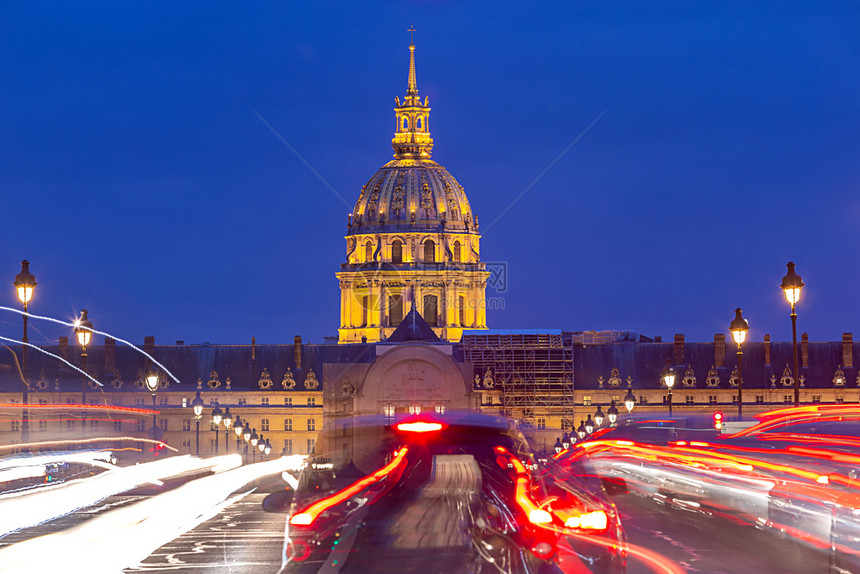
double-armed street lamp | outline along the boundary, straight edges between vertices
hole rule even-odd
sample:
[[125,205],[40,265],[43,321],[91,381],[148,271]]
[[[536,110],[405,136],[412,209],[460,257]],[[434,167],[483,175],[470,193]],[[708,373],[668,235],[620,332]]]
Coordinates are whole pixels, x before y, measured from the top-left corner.
[[212,418],[211,421],[214,426],[215,438],[215,455],[218,455],[218,442],[219,426],[222,420],[223,414],[220,408],[217,403],[211,414]]
[[669,415],[672,416],[672,389],[674,385],[676,377],[676,373],[669,360],[667,359],[665,367],[661,374],[661,378],[668,390],[668,400]]
[[738,417],[742,418],[743,392],[742,359],[742,345],[746,338],[749,328],[749,324],[742,316],[742,312],[741,308],[736,308],[736,317],[731,321],[729,329],[738,348],[737,352],[738,370]]
[[28,327],[28,305],[33,296],[37,283],[34,276],[29,270],[29,261],[23,259],[21,272],[17,275],[13,284],[16,290],[16,294],[19,300],[23,305],[23,311],[22,364],[22,399],[23,409],[22,414],[21,443],[29,443],[29,424],[28,399],[29,383],[27,375]]
[[191,403],[196,422],[196,456],[200,455],[199,447],[200,445],[200,422],[205,405],[198,390],[195,398]]
[[796,304],[799,300],[802,288],[804,284],[801,278],[795,271],[795,262],[787,262],[787,275],[782,279],[781,288],[784,290],[785,296],[791,307],[791,312],[793,344],[792,348],[793,354],[793,365],[794,369],[793,373],[794,383],[794,407],[799,406],[799,379],[800,375],[798,366],[797,337],[796,323],[797,319],[796,308]]

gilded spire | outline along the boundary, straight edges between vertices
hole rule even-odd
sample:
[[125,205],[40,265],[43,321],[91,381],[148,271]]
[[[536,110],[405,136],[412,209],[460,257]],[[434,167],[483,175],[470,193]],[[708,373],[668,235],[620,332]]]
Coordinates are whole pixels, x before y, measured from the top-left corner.
[[[399,159],[429,159],[433,145],[428,123],[430,109],[426,96],[423,103],[418,95],[414,56],[414,40],[412,38],[409,46],[410,54],[410,61],[407,94],[401,104],[399,98],[395,98],[396,105],[394,109],[397,120],[397,128],[392,143],[395,153],[395,157]],[[413,32],[415,28],[411,26],[408,31]]]
[[418,94],[417,86],[414,53],[415,49],[414,42],[414,26],[410,26],[408,30],[411,34],[409,50],[410,50],[410,58],[407,95],[414,96]]

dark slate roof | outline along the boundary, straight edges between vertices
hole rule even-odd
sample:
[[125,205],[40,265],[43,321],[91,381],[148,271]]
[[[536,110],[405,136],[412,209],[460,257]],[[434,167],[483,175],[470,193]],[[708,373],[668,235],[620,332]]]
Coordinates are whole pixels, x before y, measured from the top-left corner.
[[[200,378],[204,389],[211,390],[208,383],[214,370],[220,383],[217,391],[226,391],[226,379],[231,378],[231,390],[259,390],[258,382],[264,369],[268,371],[273,383],[272,390],[284,390],[281,382],[286,372],[290,370],[296,383],[294,390],[306,390],[304,384],[309,372],[313,371],[319,385],[315,390],[322,390],[323,363],[369,363],[375,356],[375,347],[369,344],[339,345],[301,345],[301,369],[297,366],[293,345],[257,345],[252,349],[251,345],[202,345],[159,345],[152,348],[151,355],[180,380],[181,387],[177,389],[175,381],[170,380],[170,390],[195,390]],[[117,344],[113,352],[113,361],[106,357],[105,345],[89,346],[87,361],[88,371],[104,384],[105,391],[141,391],[136,384],[148,366],[148,358],[129,347]],[[81,374],[54,358],[33,349],[28,349],[28,378],[35,390],[79,392],[81,387]],[[0,358],[0,391],[20,391],[21,384],[11,353]],[[78,367],[81,363],[80,350],[76,347],[45,346],[40,348],[65,358]],[[20,361],[21,347],[13,348]],[[118,380],[123,383],[118,389],[112,384]]]
[[386,342],[412,342],[416,341],[427,342],[441,342],[441,340],[419,313],[413,303],[412,309],[401,322],[392,334],[387,338]]
[[[684,363],[675,363],[674,342],[646,343],[624,342],[620,343],[575,346],[573,351],[574,363],[574,379],[576,388],[598,389],[598,377],[604,378],[604,389],[608,389],[607,383],[613,368],[618,368],[623,388],[627,387],[627,376],[633,377],[633,388],[659,388],[661,373],[669,359],[677,375],[675,391],[680,393],[684,388],[681,382],[687,368],[692,368],[697,381],[695,388],[704,389],[709,370],[715,365],[714,343],[685,343],[684,348]],[[770,363],[765,363],[765,342],[753,342],[743,345],[743,376],[745,389],[783,389],[780,379],[786,366],[793,371],[792,343],[788,342],[771,342]],[[857,388],[858,367],[847,368],[843,366],[842,342],[809,342],[808,347],[808,367],[803,367],[798,348],[800,370],[805,379],[804,388],[832,388],[835,370],[841,366],[846,379],[846,389]],[[718,388],[731,389],[728,380],[737,364],[736,347],[732,341],[726,341],[724,366],[715,368],[721,382]],[[852,346],[853,357],[857,357],[857,344]],[[776,387],[772,386],[771,376],[776,376]]]

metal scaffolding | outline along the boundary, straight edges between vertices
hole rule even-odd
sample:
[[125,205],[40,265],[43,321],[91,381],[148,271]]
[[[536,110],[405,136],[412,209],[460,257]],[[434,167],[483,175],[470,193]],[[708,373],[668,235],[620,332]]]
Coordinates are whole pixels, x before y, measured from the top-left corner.
[[502,334],[464,334],[462,344],[465,361],[473,363],[476,374],[485,377],[487,372],[491,371],[495,386],[502,390],[503,414],[521,421],[521,429],[531,439],[535,430],[558,428],[572,428],[574,415],[574,396],[572,346],[570,335],[533,333],[529,334],[506,333]]

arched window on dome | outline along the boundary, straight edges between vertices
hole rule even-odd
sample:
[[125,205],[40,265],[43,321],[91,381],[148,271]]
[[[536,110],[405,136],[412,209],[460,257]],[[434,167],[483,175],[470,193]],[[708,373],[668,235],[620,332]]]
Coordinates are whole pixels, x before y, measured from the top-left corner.
[[407,130],[408,128],[408,119],[407,117],[403,117],[403,130]]
[[435,262],[435,241],[427,239],[424,244],[424,256],[423,258],[425,262]]
[[460,262],[461,260],[461,246],[459,241],[455,241],[453,247],[453,258],[454,262]]
[[365,245],[365,262],[372,262],[373,260],[373,245],[371,241],[367,241]]
[[402,257],[402,242],[399,240],[394,240],[392,244],[392,255],[391,257],[392,263],[402,263],[403,258]]
[[420,130],[422,129],[422,119],[420,117],[417,119],[416,126],[419,131]]
[[434,295],[425,295],[423,298],[423,312],[422,316],[429,326],[438,326],[438,298]]

